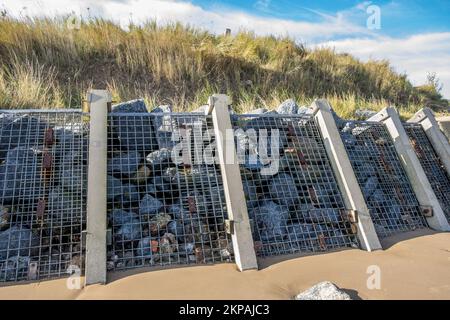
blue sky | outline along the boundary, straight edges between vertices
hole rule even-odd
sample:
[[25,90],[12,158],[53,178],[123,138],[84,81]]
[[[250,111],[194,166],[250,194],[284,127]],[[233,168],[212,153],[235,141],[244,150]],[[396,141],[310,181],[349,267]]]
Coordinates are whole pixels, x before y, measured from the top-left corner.
[[[442,93],[446,98],[450,98],[450,1],[439,0],[419,1],[391,0],[375,1],[355,0],[327,1],[323,0],[305,1],[281,0],[255,0],[247,1],[229,0],[217,1],[195,0],[57,0],[0,0],[0,9],[6,9],[12,16],[49,16],[74,13],[78,16],[99,16],[117,21],[125,27],[131,21],[138,23],[154,18],[160,23],[178,21],[208,30],[214,33],[223,33],[226,28],[231,28],[233,33],[241,29],[252,30],[259,35],[287,35],[310,47],[332,47],[338,52],[347,52],[364,61],[371,59],[389,59],[396,71],[407,74],[410,80],[416,85],[424,84],[427,74],[435,72],[444,86]],[[367,21],[371,15],[366,10],[375,6],[380,10],[380,29],[367,28]]]
[[[234,0],[212,1],[198,0],[192,2],[204,8],[210,9],[219,8],[231,8],[237,10],[242,10],[262,16],[271,17],[276,17],[281,19],[302,20],[313,22],[320,22],[322,18],[319,13],[334,15],[339,12],[346,13],[351,16],[355,23],[364,25],[366,21],[366,14],[363,9],[355,10],[365,1],[352,1],[348,0],[332,1],[319,0],[309,1],[299,1],[287,0],[269,1],[265,0],[257,1],[242,1]],[[450,31],[450,1],[446,0],[412,1],[397,0],[395,1],[369,1],[373,4],[380,6],[382,14],[382,28],[379,32],[392,36],[405,36],[417,33]]]

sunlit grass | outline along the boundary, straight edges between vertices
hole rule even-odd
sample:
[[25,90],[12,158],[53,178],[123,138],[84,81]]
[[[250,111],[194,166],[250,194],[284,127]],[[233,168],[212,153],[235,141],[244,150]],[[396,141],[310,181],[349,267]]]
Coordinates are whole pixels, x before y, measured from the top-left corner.
[[328,98],[338,114],[344,117],[352,117],[358,108],[378,110],[388,105],[396,105],[405,117],[427,104],[434,105],[445,104],[434,87],[413,87],[405,75],[394,72],[387,61],[371,61],[364,63],[347,54],[338,54],[327,48],[310,50],[288,38],[267,36],[262,37],[243,31],[234,36],[213,35],[207,32],[178,24],[159,26],[153,21],[140,26],[130,25],[127,31],[110,21],[98,20],[82,21],[80,29],[69,29],[64,18],[16,20],[6,17],[0,19],[0,108],[26,108],[79,107],[87,88],[106,88],[112,91],[115,102],[143,97],[150,106],[171,103],[176,111],[192,110],[207,102],[208,96],[213,93],[228,93],[232,98],[234,107],[239,113],[261,107],[272,109],[285,99],[293,98],[301,105],[308,105],[316,98]]

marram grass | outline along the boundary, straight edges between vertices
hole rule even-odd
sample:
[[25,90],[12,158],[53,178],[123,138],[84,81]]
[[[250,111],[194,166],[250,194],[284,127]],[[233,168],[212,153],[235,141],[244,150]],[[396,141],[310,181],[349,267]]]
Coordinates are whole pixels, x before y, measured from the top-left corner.
[[231,95],[235,110],[243,112],[260,107],[272,109],[285,99],[292,98],[300,105],[308,105],[316,98],[327,98],[340,116],[350,118],[354,116],[354,111],[360,108],[378,110],[388,105],[396,105],[404,118],[426,105],[446,105],[435,86],[414,87],[403,74],[396,73],[387,61],[376,61],[362,62],[347,54],[339,54],[327,48],[311,50],[288,38],[268,36],[262,37],[243,31],[234,36],[220,36],[179,24],[160,26],[153,21],[140,26],[130,25],[127,31],[112,22],[103,20],[83,21],[79,29],[69,29],[64,17],[52,19],[26,19],[18,20],[3,16],[0,20],[0,108],[40,108],[79,107],[85,92],[90,88],[106,88],[112,91],[113,99],[118,102],[143,96],[151,107],[160,104],[172,104],[175,111],[192,110],[207,102],[208,96],[213,93],[225,93]]

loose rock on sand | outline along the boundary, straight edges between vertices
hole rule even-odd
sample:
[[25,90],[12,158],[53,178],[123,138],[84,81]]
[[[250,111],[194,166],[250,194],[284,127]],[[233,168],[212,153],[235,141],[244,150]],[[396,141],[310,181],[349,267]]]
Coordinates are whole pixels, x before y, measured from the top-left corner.
[[323,282],[319,283],[307,290],[295,296],[294,300],[352,300],[350,296],[342,290],[340,290],[337,286],[332,283],[328,281]]

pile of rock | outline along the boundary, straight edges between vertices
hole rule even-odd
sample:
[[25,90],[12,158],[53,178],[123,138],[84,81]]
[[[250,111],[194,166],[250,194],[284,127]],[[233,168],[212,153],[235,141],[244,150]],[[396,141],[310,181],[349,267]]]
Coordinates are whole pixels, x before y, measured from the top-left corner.
[[[246,131],[236,135],[237,150],[246,148],[245,161],[241,166],[241,174],[243,178],[243,185],[250,217],[254,222],[254,238],[258,254],[266,255],[284,253],[326,250],[331,248],[358,245],[355,236],[348,233],[350,226],[341,215],[343,205],[337,183],[332,179],[333,174],[321,140],[313,131],[304,128],[315,124],[301,118],[275,117],[261,116],[243,117],[235,116],[235,126]],[[261,170],[264,166],[261,160],[250,162],[251,155],[258,157],[258,142],[248,138],[247,130],[272,129],[279,129],[279,158],[272,161],[279,161],[278,171],[271,174],[263,174]],[[310,114],[310,109],[300,108],[291,100],[287,100],[278,107],[277,114]],[[270,133],[268,147],[270,152]]]
[[307,106],[305,106],[299,107],[293,99],[288,99],[279,105],[276,112],[279,114],[292,114],[307,115],[311,115],[313,111]]
[[370,210],[372,219],[378,235],[384,237],[396,232],[404,230],[412,230],[423,225],[423,220],[419,217],[418,202],[407,196],[414,194],[410,187],[406,174],[402,171],[400,162],[396,155],[395,147],[388,138],[388,133],[384,134],[379,130],[386,130],[382,125],[367,124],[337,119],[343,141],[362,191]]
[[196,124],[204,133],[207,128],[205,117],[201,115],[184,116],[172,114],[169,106],[161,106],[148,113],[143,100],[135,100],[113,106],[109,118],[110,127],[108,151],[108,169],[107,192],[109,212],[109,224],[113,235],[111,244],[108,248],[108,269],[120,269],[146,265],[185,263],[205,263],[219,261],[229,261],[232,257],[232,246],[225,231],[224,222],[226,215],[225,203],[219,168],[213,165],[177,163],[173,156],[174,147],[181,142],[175,141],[180,135],[184,138]]
[[327,281],[323,281],[313,286],[307,290],[295,296],[293,300],[352,300],[349,294],[344,291],[331,282]]
[[63,273],[74,260],[80,261],[82,252],[81,245],[81,236],[84,200],[83,193],[86,182],[87,138],[78,130],[72,130],[46,120],[52,117],[46,115],[36,116],[25,114],[1,114],[0,119],[0,266],[0,281],[28,278],[28,267],[32,263],[44,264],[43,259],[47,260],[48,268],[40,266],[37,271],[41,276],[52,274]]

